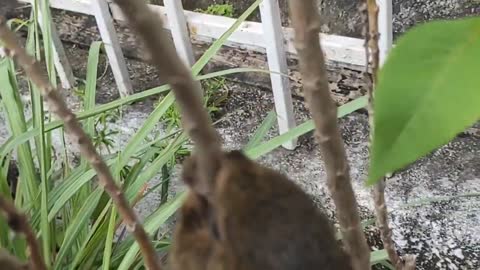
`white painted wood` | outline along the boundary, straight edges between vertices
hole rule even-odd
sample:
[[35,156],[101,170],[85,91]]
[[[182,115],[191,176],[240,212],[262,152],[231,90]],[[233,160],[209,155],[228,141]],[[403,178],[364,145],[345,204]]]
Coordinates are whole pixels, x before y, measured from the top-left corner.
[[185,17],[183,10],[183,6],[181,0],[164,0],[165,9],[167,13],[167,15],[172,36],[176,49],[179,55],[182,59],[187,65],[192,66],[195,62],[190,36]]
[[[334,35],[321,34],[321,41],[327,61],[336,62],[357,66],[364,66],[365,62],[364,40],[360,39]],[[185,10],[185,14],[190,31],[191,38],[202,41],[209,41],[217,39],[235,22],[235,19],[219,16],[198,13]],[[261,23],[247,21],[243,23],[231,36],[226,44],[229,46],[247,49],[260,52],[265,52],[266,43],[263,37],[264,33]],[[293,28],[283,28],[286,44],[285,46],[288,53],[297,54],[293,43],[294,33]],[[164,20],[168,20],[165,15],[166,13],[164,7],[158,6],[150,6],[151,9],[164,18]],[[117,7],[112,6],[113,17],[119,20],[124,20],[121,15]]]
[[[327,61],[356,66],[360,67],[364,65],[365,54],[363,44],[363,39],[352,38],[342,36],[321,34],[321,40],[323,48]],[[199,13],[188,11],[184,11],[186,21],[190,30],[191,38],[202,41],[209,41],[217,39],[233,24],[235,20],[230,18]],[[241,26],[229,39],[227,45],[232,47],[248,49],[259,52],[265,52],[266,45],[263,38],[263,31],[261,23],[253,22],[244,22]],[[51,7],[61,9],[87,14],[94,15],[90,0],[50,0]],[[296,53],[293,43],[293,30],[290,28],[283,28],[286,44],[285,46],[288,53]],[[165,23],[165,28],[170,29],[170,24],[166,15],[166,9],[161,6],[150,5],[151,9],[161,16]],[[110,5],[113,18],[120,21],[125,20],[120,10],[115,4]],[[19,0],[22,2],[28,2],[31,0]]]
[[379,6],[379,10],[378,27],[380,35],[379,41],[380,59],[380,66],[382,66],[386,59],[389,52],[392,47],[393,41],[393,28],[392,23],[393,25],[392,16],[392,0],[377,0],[377,5]]
[[[95,15],[91,7],[90,0],[51,0],[50,3],[50,7],[53,8],[65,10],[75,12],[91,15]],[[20,2],[26,3],[30,3],[33,1],[31,0],[17,0]]]
[[94,13],[99,31],[102,38],[114,77],[121,97],[129,96],[133,92],[131,83],[123,54],[117,37],[107,1],[108,0],[94,0],[90,2],[92,10]]
[[[321,34],[321,40],[326,59],[329,62],[354,66],[361,67],[365,65],[365,53],[363,45],[363,39],[352,38],[342,36]],[[234,23],[234,19],[224,17],[198,13],[189,11],[184,11],[185,16],[192,39],[203,41],[211,41],[217,39]],[[226,45],[237,48],[243,48],[259,52],[265,52],[266,43],[263,37],[263,28],[261,23],[251,22],[244,22],[240,27],[229,39]],[[93,15],[95,14],[93,7],[96,1],[90,0],[50,0],[50,6],[54,8],[61,9]],[[290,28],[283,28],[283,32],[286,42],[285,47],[287,52],[294,54],[296,53],[293,43],[293,30]],[[380,17],[384,17],[386,22],[390,21],[387,14],[391,14],[391,0],[376,0],[380,1],[381,13]],[[170,29],[170,24],[166,14],[166,7],[150,5],[151,9],[162,17],[165,23],[165,28]],[[112,4],[110,6],[113,18],[117,20],[125,20],[119,9],[116,5]],[[380,32],[388,34],[381,36],[382,42],[384,38],[387,49],[391,43],[391,38],[387,36],[392,30],[382,30],[380,27]],[[381,27],[391,27],[391,24],[382,22]],[[19,0],[27,3],[32,0]],[[383,6],[383,3],[387,3],[386,10]],[[388,53],[388,50],[384,50],[384,54]],[[382,14],[382,10],[387,11]]]
[[[279,72],[283,74],[288,74],[288,70],[284,40],[280,16],[280,9],[277,0],[264,0],[260,5],[260,10],[267,55],[269,70],[275,72]],[[280,134],[283,134],[296,126],[289,80],[288,78],[279,74],[270,73],[272,89],[274,97],[275,108],[277,115],[277,121]],[[296,149],[297,140],[296,139],[283,144],[283,147],[290,150]]]
[[[72,69],[67,57],[62,43],[58,35],[56,28],[53,23],[50,23],[50,31],[52,42],[53,56],[54,64],[61,82],[62,87],[65,89],[71,89],[75,84],[75,80]],[[43,26],[43,14],[39,8],[38,16],[39,24],[43,32],[44,31]]]

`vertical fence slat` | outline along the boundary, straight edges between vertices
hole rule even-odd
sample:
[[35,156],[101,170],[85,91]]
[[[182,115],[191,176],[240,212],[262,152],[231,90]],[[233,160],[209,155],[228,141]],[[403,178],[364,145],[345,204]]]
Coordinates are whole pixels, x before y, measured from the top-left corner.
[[186,20],[184,14],[182,2],[178,0],[164,0],[164,4],[167,14],[168,21],[170,26],[172,37],[177,51],[184,62],[190,66],[194,64],[195,62],[192,46]]
[[[264,0],[260,5],[261,18],[266,46],[269,70],[275,72],[279,72],[283,74],[288,74],[288,70],[284,40],[280,16],[280,9],[277,0]],[[291,92],[288,78],[279,74],[271,73],[270,77],[274,99],[278,125],[280,134],[284,133],[296,126]],[[297,141],[296,139],[283,144],[284,148],[292,150],[296,147]]]
[[389,52],[392,47],[393,40],[392,13],[392,0],[377,0],[377,4],[379,7],[379,14],[378,27],[380,35],[379,41],[380,57],[380,67],[384,63]]
[[[72,69],[67,57],[62,43],[55,26],[54,26],[53,22],[50,22],[50,31],[52,43],[53,56],[54,60],[54,64],[61,82],[61,84],[64,89],[68,89],[72,88],[75,84],[75,80]],[[45,32],[43,28],[43,15],[40,9],[38,11],[38,23],[41,28],[42,32]],[[32,2],[29,3],[33,4]]]
[[99,31],[105,46],[105,48],[120,95],[122,97],[129,96],[132,92],[132,87],[125,61],[114,27],[113,20],[110,13],[107,0],[91,0],[92,9],[94,13]]

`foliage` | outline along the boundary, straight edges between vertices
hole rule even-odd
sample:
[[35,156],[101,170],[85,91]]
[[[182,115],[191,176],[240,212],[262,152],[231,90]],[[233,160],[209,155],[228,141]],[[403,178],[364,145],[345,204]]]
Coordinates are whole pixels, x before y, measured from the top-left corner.
[[[225,101],[228,95],[228,91],[221,91],[226,89],[225,82],[225,77],[218,77],[216,78],[208,79],[201,82],[203,88],[204,94],[204,104],[208,111],[211,115],[219,111],[219,106]],[[169,123],[169,128],[177,128],[180,126],[181,118],[180,112],[175,103],[173,106],[168,109],[165,115],[162,119]]]
[[120,119],[119,110],[112,110],[105,113],[100,114],[96,120],[94,126],[94,135],[92,138],[95,147],[98,148],[105,147],[108,153],[111,153],[111,149],[114,145],[114,141],[113,136],[119,133],[117,130],[113,130],[109,127],[108,123],[114,122]]
[[380,71],[378,85],[375,93],[374,136],[368,184],[373,184],[388,172],[400,169],[451,140],[459,133],[480,119],[480,78],[477,73],[480,68],[480,30],[480,18],[469,18],[450,21],[435,21],[414,28],[400,38],[396,46],[391,52],[384,66]]
[[208,6],[206,10],[198,9],[195,10],[195,12],[199,12],[207,14],[222,16],[229,17],[233,17],[234,13],[234,8],[232,4],[231,4],[225,3],[227,4],[215,4]]
[[[31,111],[32,119],[27,119],[25,111],[31,109],[20,98],[14,62],[4,57],[0,62],[2,108],[12,135],[0,148],[0,190],[3,196],[11,197],[6,177],[12,152],[16,150],[16,158],[20,174],[27,180],[18,185],[14,204],[29,214],[33,228],[40,233],[39,237],[47,264],[53,269],[96,268],[112,268],[127,269],[134,265],[140,266],[142,262],[138,255],[138,250],[131,237],[115,239],[115,233],[120,230],[121,221],[109,197],[103,192],[103,188],[91,181],[95,174],[82,159],[79,164],[74,164],[69,160],[61,121],[52,121],[49,114],[44,111],[42,98],[30,82],[32,101]],[[181,130],[173,128],[152,140],[148,137],[174,102],[172,93],[163,97],[149,117],[121,151],[108,154],[103,157],[112,171],[121,180],[127,199],[134,205],[153,189],[144,192],[147,183],[155,177],[160,177],[162,183],[156,187],[162,189],[162,206],[145,219],[145,227],[151,235],[176,211],[183,199],[183,193],[167,200],[168,185],[171,171],[179,156],[189,153],[186,147],[187,138]],[[113,146],[112,131],[107,129],[109,120],[118,116],[115,110],[143,98],[168,91],[168,86],[159,87],[99,106],[95,104],[98,59],[102,43],[93,43],[90,49],[84,88],[77,92],[83,99],[83,110],[78,114],[86,130],[95,140],[97,145]],[[49,47],[42,56],[42,49],[52,45],[48,32],[42,34],[44,40],[40,39],[37,15],[40,7],[45,15],[42,23],[50,25],[51,19],[46,2],[34,3],[31,21],[21,23],[29,28],[27,43],[28,52],[40,58],[45,56],[50,81],[55,83],[56,76]],[[224,71],[198,76],[199,72],[241,22],[258,7],[260,1],[256,1],[219,40],[214,43],[193,67],[193,74],[200,79],[210,79],[241,70]],[[5,220],[0,220],[0,245],[21,259],[26,259],[26,248],[24,239],[9,237]],[[207,95],[206,102],[213,105],[209,108],[214,112],[219,101],[216,90],[223,86],[224,78],[206,83],[213,90]],[[65,141],[60,148],[52,146],[50,137],[54,131]],[[155,241],[160,251],[168,247],[168,241]],[[31,139],[36,143],[31,148]]]
[[[82,160],[71,168],[72,163],[67,156],[68,145],[64,142],[61,149],[55,149],[51,142],[51,134],[55,132],[64,137],[62,123],[51,119],[44,111],[41,96],[35,96],[38,91],[32,91],[32,119],[27,119],[23,111],[28,108],[20,100],[14,62],[3,58],[0,63],[0,73],[2,104],[12,135],[0,148],[0,192],[6,196],[10,195],[5,177],[12,152],[16,150],[20,174],[27,177],[26,185],[19,185],[15,201],[16,205],[29,213],[34,229],[38,231],[48,265],[53,269],[89,269],[93,268],[138,269],[142,267],[138,246],[130,236],[115,238],[116,234],[122,231],[121,221],[109,197],[92,180],[96,173]],[[121,119],[121,107],[151,96],[166,93],[170,88],[166,85],[154,88],[105,104],[96,106],[95,102],[98,62],[101,46],[101,42],[95,42],[90,47],[85,84],[74,91],[83,98],[82,110],[78,115],[87,131],[93,137],[97,147],[105,147],[108,151],[104,158],[115,176],[121,181],[126,197],[134,206],[147,194],[161,188],[161,206],[144,220],[145,230],[152,236],[176,212],[184,197],[184,192],[171,199],[167,197],[172,169],[180,157],[189,153],[186,136],[178,126],[179,121],[178,112],[171,108],[175,101],[171,93],[164,95],[148,118],[121,151],[111,152],[114,144],[112,137],[117,131],[109,129],[108,122]],[[261,0],[257,0],[235,22],[228,31],[217,40],[195,64],[192,69],[193,76],[202,81],[205,91],[205,102],[211,113],[215,113],[225,98],[225,80],[222,76],[237,72],[266,72],[253,69],[233,69],[198,76],[200,71],[233,32],[260,4]],[[275,149],[284,143],[313,130],[314,126],[311,120],[280,136],[264,141],[266,134],[275,123],[275,113],[271,111],[244,149],[250,157],[257,158]],[[36,16],[39,8],[46,14],[42,23],[50,26],[51,19],[48,10],[48,0],[40,6],[35,3],[31,21],[21,23],[29,27],[28,49],[30,53],[47,58],[46,64],[50,80],[54,82],[56,78],[52,55],[49,48],[52,44],[48,33],[43,33],[44,40],[40,39]],[[8,236],[5,222],[0,219],[0,245],[22,259],[26,258],[24,240]],[[339,117],[366,106],[366,98],[361,98],[339,108]],[[206,10],[210,14],[233,16],[233,6]],[[160,120],[170,125],[165,134],[152,134]],[[168,239],[154,239],[159,252],[169,247]],[[154,178],[160,178],[160,183],[144,193],[147,184]],[[380,251],[371,253],[376,262],[382,262],[386,255]],[[41,43],[47,48],[46,53],[41,55]],[[64,154],[58,158],[54,151]],[[30,147],[31,141],[35,142],[34,147]]]

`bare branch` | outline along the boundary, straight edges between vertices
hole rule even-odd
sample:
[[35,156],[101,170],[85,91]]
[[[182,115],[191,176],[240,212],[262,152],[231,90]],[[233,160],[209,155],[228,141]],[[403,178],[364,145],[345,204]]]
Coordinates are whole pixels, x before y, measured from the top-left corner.
[[[376,0],[366,0],[366,4],[361,7],[362,16],[364,20],[364,26],[366,61],[366,66],[365,77],[367,78],[368,108],[370,131],[370,144],[373,140],[374,122],[374,90],[376,86],[379,66],[379,49],[378,42],[379,38],[378,25],[378,18],[379,8],[376,3]],[[383,177],[373,188],[373,192],[374,203],[377,220],[377,225],[380,231],[381,238],[390,260],[397,270],[406,270],[415,269],[415,256],[405,256],[405,264],[399,256],[392,238],[392,232],[389,226],[388,215],[388,211],[385,199],[385,180]],[[369,75],[369,69],[371,73],[371,78]]]
[[341,135],[337,123],[337,107],[330,95],[324,57],[319,40],[320,26],[320,19],[315,1],[309,0],[300,1],[296,0],[290,0],[289,4],[293,27],[295,31],[295,44],[298,55],[305,93],[305,98],[312,115],[316,128],[316,136],[326,167],[328,187],[336,207],[337,216],[347,251],[351,258],[355,270],[365,270],[370,269],[369,257],[370,253],[362,228],[355,196],[350,180],[349,167]]
[[[18,211],[13,204],[2,196],[0,196],[0,211],[4,215],[9,226],[14,232],[20,234],[24,235],[27,243],[29,254],[30,252],[30,263],[31,269],[38,270],[45,270],[47,269],[44,261],[41,255],[40,248],[35,235],[27,220],[26,216]],[[2,261],[6,263],[11,263],[10,266],[16,265],[20,267],[22,264],[13,260],[11,256],[7,256],[5,253],[1,255],[0,266],[4,268],[5,264],[1,263]],[[14,269],[23,269],[21,268],[11,268]]]
[[203,105],[201,87],[193,78],[190,70],[180,59],[172,43],[163,30],[163,23],[159,16],[150,10],[144,1],[120,0],[113,0],[119,6],[130,25],[133,29],[143,41],[151,63],[156,67],[159,73],[172,88],[182,113],[182,120],[184,128],[194,142],[198,152],[198,156],[203,157],[198,160],[199,164],[199,170],[202,181],[195,187],[195,191],[205,195],[209,193],[211,185],[218,167],[218,162],[221,151],[221,142],[219,134],[213,127],[211,119]]
[[75,115],[67,106],[57,89],[53,86],[44,78],[42,70],[39,64],[30,56],[26,52],[20,45],[15,36],[8,28],[4,19],[0,17],[0,38],[9,55],[17,60],[33,83],[37,85],[48,104],[52,112],[60,118],[64,123],[67,132],[78,144],[82,154],[96,171],[100,183],[111,197],[118,209],[128,229],[134,236],[139,245],[145,260],[145,264],[148,269],[155,270],[160,269],[160,265],[153,247],[148,236],[121,190],[117,187],[108,167],[96,150],[90,139],[81,126]]

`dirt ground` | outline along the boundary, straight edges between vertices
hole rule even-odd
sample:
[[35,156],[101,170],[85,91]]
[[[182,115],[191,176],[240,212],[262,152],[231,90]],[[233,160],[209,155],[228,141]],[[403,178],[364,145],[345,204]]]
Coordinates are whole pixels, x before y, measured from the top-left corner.
[[[401,252],[417,255],[418,269],[480,269],[480,136],[473,134],[462,134],[453,141],[402,171],[395,174],[388,180],[386,196],[391,213],[394,240]],[[259,125],[268,112],[273,109],[273,98],[271,92],[260,87],[234,82],[227,82],[224,90],[229,92],[229,98],[223,108],[223,121],[216,126],[228,148],[238,148],[246,143],[249,137]],[[299,138],[299,144],[296,150],[290,151],[280,148],[260,158],[260,162],[283,172],[307,191],[318,204],[333,218],[334,209],[325,184],[325,174],[322,162],[312,135],[308,134]],[[368,158],[368,123],[365,112],[359,111],[340,119],[340,125],[351,168],[352,181],[361,209],[363,219],[372,218],[373,206],[370,191],[363,183],[366,177]],[[116,138],[115,148],[121,148],[141,125],[158,101],[158,96],[122,108],[122,117],[111,125],[111,129],[117,129],[121,132]],[[127,59],[128,69],[136,92],[160,85],[160,80],[153,68],[135,59]],[[106,103],[117,98],[118,94],[111,72],[102,56],[99,67],[99,74],[105,73],[98,80],[97,103]],[[76,77],[85,79],[87,52],[85,47],[66,42],[65,47]],[[157,207],[160,201],[158,193],[151,193],[137,208],[142,218]],[[295,109],[298,124],[310,117],[300,98],[295,98]],[[378,246],[378,233],[371,226],[368,231],[370,243]],[[358,78],[350,73],[339,74],[334,72],[330,76],[346,77],[358,86]],[[175,177],[171,195],[177,193],[185,187]],[[70,92],[65,92],[71,106],[76,107],[78,101]],[[0,144],[4,142],[8,134],[7,128],[0,128]],[[350,94],[340,91],[335,93],[337,101]],[[28,96],[24,85],[22,97],[28,105]],[[5,119],[0,115],[0,126],[6,126]],[[55,137],[54,143],[60,145],[59,137]],[[268,136],[275,135],[277,130],[273,129]]]

